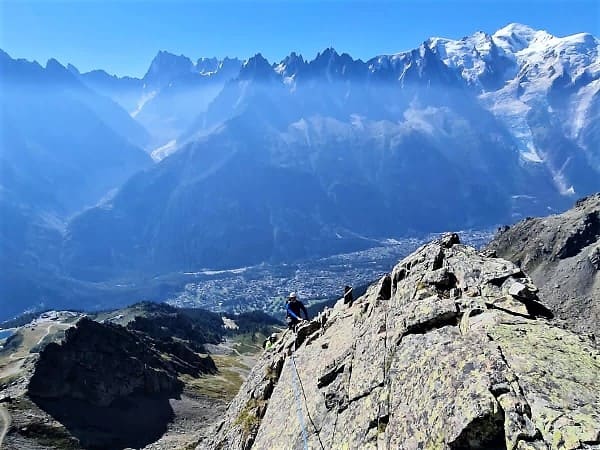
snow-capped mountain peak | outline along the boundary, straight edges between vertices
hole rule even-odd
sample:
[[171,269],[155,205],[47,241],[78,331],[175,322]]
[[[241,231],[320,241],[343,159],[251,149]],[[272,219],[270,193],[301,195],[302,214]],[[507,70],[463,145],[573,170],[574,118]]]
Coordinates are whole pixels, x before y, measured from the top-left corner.
[[490,35],[480,32],[478,32],[473,35],[459,40],[454,40],[436,37],[426,42],[433,52],[437,54],[444,63],[449,67],[460,70],[463,77],[469,84],[478,84],[478,79],[486,70],[487,65],[486,62],[490,60],[490,55],[495,45]]
[[304,59],[302,55],[300,55],[295,52],[291,52],[290,55],[286,56],[280,63],[275,66],[275,72],[282,76],[285,82],[288,83],[292,82],[294,78],[298,72],[303,70],[307,63]]
[[600,61],[598,57],[600,50],[600,41],[589,34],[583,33],[577,34],[560,38],[546,34],[542,35],[540,34],[530,43],[529,47],[518,52],[517,57],[521,60],[527,60],[531,66],[537,64],[542,65],[549,69],[553,66],[556,73],[560,68],[573,78],[579,76],[583,71],[588,70],[592,76],[598,75],[600,71]]
[[504,49],[507,53],[515,53],[529,46],[534,39],[544,39],[546,36],[551,37],[551,35],[544,31],[537,30],[525,25],[517,23],[512,23],[495,32],[493,38],[497,45]]
[[551,87],[554,79],[562,76],[574,81],[585,72],[594,79],[600,73],[599,50],[599,40],[587,32],[564,37],[556,37],[545,31],[539,30],[520,24],[512,23],[502,28],[491,35],[481,32],[457,40],[435,37],[428,40],[427,45],[447,66],[457,70],[468,83],[484,91],[494,91],[517,79],[528,84],[522,87],[527,91],[527,87],[545,91]]
[[[564,157],[579,148],[591,165],[600,168],[600,156],[596,150],[597,113],[600,101],[600,44],[597,38],[587,32],[561,37],[517,23],[512,23],[492,33],[479,31],[459,39],[432,37],[419,46],[405,52],[376,56],[364,62],[329,46],[308,61],[294,51],[274,65],[259,53],[244,62],[234,59],[201,58],[194,64],[186,57],[160,52],[153,61],[137,97],[135,118],[146,126],[161,133],[156,146],[163,153],[191,136],[198,136],[249,107],[258,108],[259,97],[266,105],[276,104],[283,95],[288,103],[280,109],[308,120],[311,114],[334,115],[341,117],[362,117],[361,124],[372,114],[376,117],[418,123],[415,127],[434,133],[442,127],[443,122],[432,118],[441,111],[437,94],[442,93],[450,100],[458,91],[469,97],[460,101],[473,102],[473,110],[484,108],[503,128],[505,136],[512,136],[510,147],[525,165],[546,166],[561,193],[568,194],[578,189],[573,177],[576,171],[569,169],[570,160]],[[413,94],[424,104],[429,101],[435,104],[426,121],[418,110],[402,116],[403,101],[409,103]],[[171,119],[163,125],[160,119],[177,117],[179,124],[175,128]],[[106,83],[123,85],[125,81],[106,79]]]
[[216,72],[219,68],[221,61],[214,57],[210,58],[203,57],[198,59],[195,68],[198,73],[203,74],[210,74]]

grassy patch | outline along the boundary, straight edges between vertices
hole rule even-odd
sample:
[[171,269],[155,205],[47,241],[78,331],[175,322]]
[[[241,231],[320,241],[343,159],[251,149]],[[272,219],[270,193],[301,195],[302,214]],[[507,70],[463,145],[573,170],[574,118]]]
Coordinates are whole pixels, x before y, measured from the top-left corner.
[[188,375],[182,375],[180,378],[185,384],[187,388],[197,394],[229,402],[236,395],[244,380],[240,372],[248,370],[248,367],[241,362],[237,357],[226,355],[214,355],[212,357],[219,371],[218,375],[208,375],[195,378]]
[[181,449],[184,450],[195,450],[197,447],[199,443],[200,442],[191,442],[187,444]]
[[21,374],[20,373],[16,373],[5,377],[0,377],[0,389],[2,389],[6,387],[11,383],[21,378]]
[[215,363],[215,364],[219,370],[224,369],[233,369],[250,370],[236,355],[211,355],[211,357]]
[[34,423],[29,425],[20,433],[25,437],[33,439],[43,446],[53,448],[58,448],[66,450],[77,449],[81,448],[78,441],[74,438],[62,427],[58,427],[40,423]]
[[245,354],[255,354],[262,351],[262,344],[266,338],[265,334],[259,333],[247,333],[243,334],[240,334],[233,337],[231,339],[233,343],[233,348],[240,353]]
[[194,378],[184,374],[180,379],[184,382],[187,388],[197,394],[228,402],[234,398],[243,382],[242,378],[237,372],[225,371],[218,375],[203,376],[199,378]]
[[216,354],[211,356],[218,370],[218,374],[203,376],[196,378],[186,375],[179,376],[181,380],[192,393],[227,402],[231,401],[235,397],[244,381],[246,374],[251,368],[247,365],[252,364],[252,356],[262,351],[261,345],[265,338],[264,334],[258,333],[244,333],[230,338],[231,347],[234,351],[231,354],[223,355]]
[[260,407],[264,406],[265,402],[261,400],[258,400],[251,398],[247,403],[235,420],[233,425],[239,425],[244,436],[246,437],[254,432],[258,429],[261,420],[258,416],[258,411],[257,411]]

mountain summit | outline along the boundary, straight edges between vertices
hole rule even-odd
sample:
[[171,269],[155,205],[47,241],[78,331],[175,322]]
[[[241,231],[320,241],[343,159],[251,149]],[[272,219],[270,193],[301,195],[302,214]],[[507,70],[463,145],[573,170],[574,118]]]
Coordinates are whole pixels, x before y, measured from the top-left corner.
[[153,60],[147,72],[143,78],[144,82],[151,86],[161,87],[174,79],[190,74],[194,70],[194,65],[188,57],[181,55],[178,56],[164,51],[160,51]]

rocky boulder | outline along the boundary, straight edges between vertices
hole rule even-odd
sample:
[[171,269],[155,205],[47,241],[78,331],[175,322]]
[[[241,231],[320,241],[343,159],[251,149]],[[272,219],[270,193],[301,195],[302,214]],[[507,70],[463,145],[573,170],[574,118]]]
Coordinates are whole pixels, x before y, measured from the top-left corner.
[[472,248],[460,244],[455,234],[422,247],[401,262],[348,308],[340,303],[301,327],[296,334],[286,330],[272,349],[266,351],[231,404],[222,422],[216,427],[212,438],[199,443],[198,449],[233,449],[302,448],[305,442],[310,449],[434,449],[491,448],[495,449],[598,448],[600,439],[600,354],[587,338],[553,325],[552,315],[538,299],[536,287],[517,265],[503,259],[487,257]]
[[540,296],[549,307],[567,326],[575,331],[594,334],[597,340],[600,335],[600,193],[577,201],[574,208],[562,214],[541,218],[529,218],[511,227],[502,228],[486,250],[499,256],[513,261],[529,274],[540,290]]

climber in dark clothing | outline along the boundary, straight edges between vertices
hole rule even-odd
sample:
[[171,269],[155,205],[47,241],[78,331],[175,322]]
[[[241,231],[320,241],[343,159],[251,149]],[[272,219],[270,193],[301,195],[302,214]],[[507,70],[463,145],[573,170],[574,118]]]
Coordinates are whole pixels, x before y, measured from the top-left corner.
[[[287,302],[286,311],[286,320],[289,328],[292,329],[302,321],[305,320],[309,320],[308,313],[303,303],[298,300],[295,292],[291,293]],[[305,319],[302,319],[301,312],[303,312]]]

